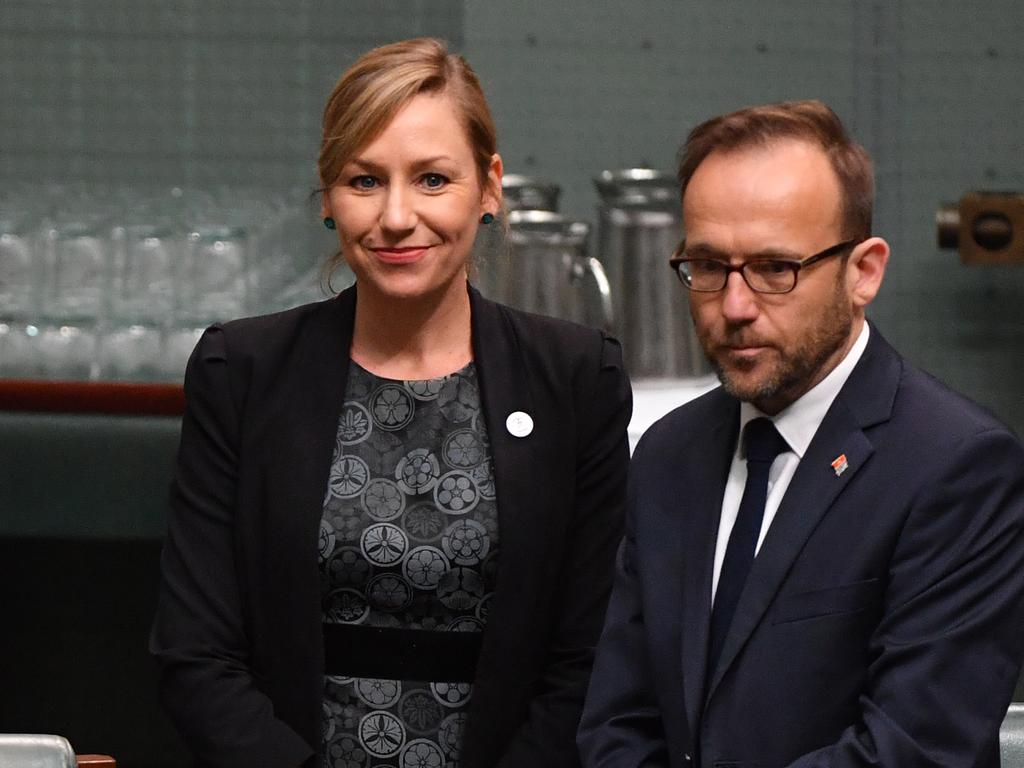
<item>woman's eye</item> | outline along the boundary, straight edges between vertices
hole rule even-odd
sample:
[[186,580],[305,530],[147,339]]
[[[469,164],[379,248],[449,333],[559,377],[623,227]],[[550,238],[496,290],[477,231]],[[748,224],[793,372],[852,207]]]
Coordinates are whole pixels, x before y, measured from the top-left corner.
[[421,181],[423,186],[429,189],[440,189],[448,183],[448,179],[444,175],[435,173],[427,173],[422,176]]
[[350,183],[354,188],[366,190],[373,189],[378,185],[377,181],[374,177],[367,175],[359,175],[352,178]]

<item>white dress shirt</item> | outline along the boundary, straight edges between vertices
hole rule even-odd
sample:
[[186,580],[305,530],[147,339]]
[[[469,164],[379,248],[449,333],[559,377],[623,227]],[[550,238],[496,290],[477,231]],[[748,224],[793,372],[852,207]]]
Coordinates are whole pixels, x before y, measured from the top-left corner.
[[[740,437],[746,424],[757,416],[770,418],[791,449],[775,458],[769,473],[767,498],[762,523],[755,550],[755,557],[761,546],[799,463],[830,407],[866,348],[869,334],[868,325],[865,321],[857,339],[843,360],[820,382],[794,402],[773,417],[766,416],[750,403],[740,403]],[[737,444],[725,488],[716,547],[712,587],[712,601],[714,600],[730,534],[735,523],[746,482],[747,470],[740,438]]]

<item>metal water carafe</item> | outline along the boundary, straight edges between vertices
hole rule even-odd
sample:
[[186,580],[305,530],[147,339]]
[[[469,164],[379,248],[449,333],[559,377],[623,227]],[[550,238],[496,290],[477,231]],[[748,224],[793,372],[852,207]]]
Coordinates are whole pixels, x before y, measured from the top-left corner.
[[603,171],[594,181],[601,200],[598,210],[598,257],[604,266],[610,283],[615,319],[614,331],[622,343],[627,368],[633,378],[687,378],[706,375],[710,369],[697,341],[689,312],[687,291],[670,272],[667,261],[682,236],[679,186],[672,174],[646,168]]
[[599,261],[587,253],[590,225],[549,211],[533,210],[513,210],[508,213],[508,249],[507,268],[500,274],[499,301],[524,310],[610,329],[614,319],[608,279]]
[[517,279],[509,245],[505,236],[508,225],[507,212],[522,210],[535,210],[556,212],[561,189],[557,184],[521,174],[504,174],[501,183],[505,214],[499,213],[497,221],[479,228],[471,272],[471,279],[485,296],[503,303],[509,303],[510,284]]
[[539,179],[519,174],[505,174],[502,178],[502,190],[506,208],[510,210],[543,210],[557,212],[560,189],[559,185]]

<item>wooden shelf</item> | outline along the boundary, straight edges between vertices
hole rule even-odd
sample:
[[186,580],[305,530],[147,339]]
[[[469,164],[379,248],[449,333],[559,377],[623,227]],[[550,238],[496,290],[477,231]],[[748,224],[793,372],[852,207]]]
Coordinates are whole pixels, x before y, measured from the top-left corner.
[[65,381],[0,379],[0,411],[10,411],[131,415],[155,415],[174,416],[181,415],[184,409],[184,394],[181,384],[102,381]]

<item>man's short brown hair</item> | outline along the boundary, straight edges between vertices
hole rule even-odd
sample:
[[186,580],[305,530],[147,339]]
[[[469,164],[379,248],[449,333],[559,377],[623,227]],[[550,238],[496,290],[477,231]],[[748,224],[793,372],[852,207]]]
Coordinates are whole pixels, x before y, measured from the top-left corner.
[[841,218],[844,237],[864,239],[871,235],[874,183],[872,161],[864,148],[850,138],[837,115],[823,102],[814,100],[784,102],[748,108],[710,119],[693,129],[679,152],[678,163],[678,176],[683,196],[695,170],[712,152],[733,150],[766,145],[778,139],[804,140],[820,147],[825,153],[838,179],[842,198]]

